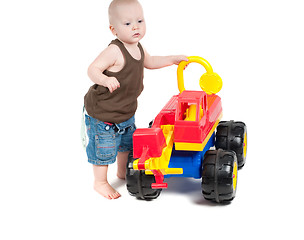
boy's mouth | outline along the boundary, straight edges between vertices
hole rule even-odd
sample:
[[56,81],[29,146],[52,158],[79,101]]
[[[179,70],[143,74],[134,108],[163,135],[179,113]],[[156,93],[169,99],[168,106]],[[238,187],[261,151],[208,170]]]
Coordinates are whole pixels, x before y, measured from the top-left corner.
[[135,38],[139,37],[141,35],[138,33],[136,33],[132,36]]

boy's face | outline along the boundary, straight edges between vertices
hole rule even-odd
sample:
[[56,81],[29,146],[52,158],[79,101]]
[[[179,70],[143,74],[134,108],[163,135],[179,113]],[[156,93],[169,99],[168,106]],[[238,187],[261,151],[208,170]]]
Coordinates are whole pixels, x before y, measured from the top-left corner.
[[132,3],[118,6],[113,13],[112,20],[112,24],[111,22],[110,28],[113,34],[117,36],[120,40],[126,43],[130,44],[139,42],[144,36],[146,31],[146,27],[142,8],[140,4],[136,2]]

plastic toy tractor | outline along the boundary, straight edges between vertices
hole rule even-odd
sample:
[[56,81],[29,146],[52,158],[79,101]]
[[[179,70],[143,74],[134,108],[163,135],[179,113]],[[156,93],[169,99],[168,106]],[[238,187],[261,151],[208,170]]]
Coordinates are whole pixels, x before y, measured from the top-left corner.
[[[202,192],[205,199],[220,203],[232,201],[236,195],[238,169],[244,166],[246,157],[247,141],[246,127],[244,123],[231,121],[221,122],[222,112],[221,98],[215,94],[222,89],[222,80],[212,69],[209,63],[203,58],[191,56],[188,62],[183,61],[179,65],[177,71],[179,94],[172,97],[152,122],[149,128],[141,128],[136,130],[133,136],[133,153],[130,153],[127,166],[126,180],[129,193],[137,198],[148,200],[157,198],[160,194],[162,189],[168,187],[163,179],[173,177],[191,177],[197,179],[202,179]],[[200,85],[203,91],[188,91],[184,89],[183,71],[186,65],[192,62],[197,62],[204,66],[207,72],[200,78]],[[212,150],[208,150],[215,146]]]

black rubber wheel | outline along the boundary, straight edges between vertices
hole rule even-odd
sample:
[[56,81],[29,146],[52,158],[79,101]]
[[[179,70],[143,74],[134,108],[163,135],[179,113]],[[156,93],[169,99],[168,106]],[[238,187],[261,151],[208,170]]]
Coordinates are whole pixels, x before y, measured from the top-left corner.
[[231,202],[234,198],[236,193],[237,177],[237,160],[235,152],[220,149],[218,150],[211,150],[207,151],[204,157],[202,169],[202,192],[205,199],[213,201],[220,203]]
[[221,121],[217,127],[216,136],[216,140],[215,145],[216,149],[231,150],[235,152],[237,157],[238,164],[238,168],[241,169],[244,165],[246,160],[247,146],[247,130],[246,126],[243,122],[225,121]]
[[126,172],[126,180],[127,184],[126,184],[128,192],[130,193],[130,195],[134,196],[139,199],[148,200],[156,199],[159,196],[162,189],[152,189],[151,186],[152,183],[155,183],[155,179],[154,175],[146,175],[144,170],[134,170],[133,167],[133,161],[135,160],[133,157],[133,152],[130,152],[129,157],[128,155],[128,160]]

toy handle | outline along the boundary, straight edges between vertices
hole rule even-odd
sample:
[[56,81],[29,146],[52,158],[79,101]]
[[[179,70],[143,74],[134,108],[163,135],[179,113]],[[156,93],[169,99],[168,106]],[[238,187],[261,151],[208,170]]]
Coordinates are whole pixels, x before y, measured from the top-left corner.
[[181,94],[184,90],[185,90],[183,72],[185,67],[190,63],[195,62],[201,64],[205,68],[207,72],[202,75],[199,82],[200,84],[201,89],[207,93],[208,94],[215,94],[219,92],[221,90],[222,86],[222,81],[220,77],[217,73],[213,72],[213,70],[209,62],[203,58],[202,58],[198,56],[189,56],[187,62],[185,61],[180,62],[177,69],[177,73],[178,87]]

